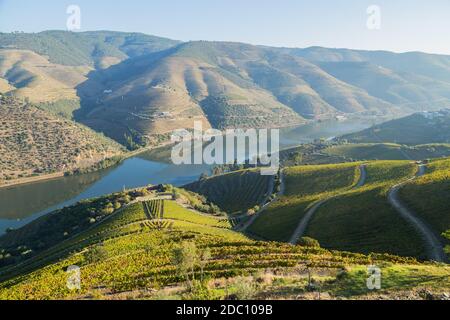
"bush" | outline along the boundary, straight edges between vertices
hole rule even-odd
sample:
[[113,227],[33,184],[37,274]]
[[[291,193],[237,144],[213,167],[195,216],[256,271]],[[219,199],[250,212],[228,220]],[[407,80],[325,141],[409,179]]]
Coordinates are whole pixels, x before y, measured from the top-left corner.
[[308,237],[303,237],[299,239],[298,244],[305,247],[320,248],[320,244],[318,240]]
[[83,256],[84,256],[84,260],[89,264],[96,263],[106,259],[107,255],[107,252],[102,246],[98,245],[96,246],[91,248],[86,251]]
[[249,300],[255,297],[257,290],[255,283],[254,283],[248,279],[243,277],[239,277],[237,278],[236,279],[236,283],[234,295],[236,296],[237,300]]

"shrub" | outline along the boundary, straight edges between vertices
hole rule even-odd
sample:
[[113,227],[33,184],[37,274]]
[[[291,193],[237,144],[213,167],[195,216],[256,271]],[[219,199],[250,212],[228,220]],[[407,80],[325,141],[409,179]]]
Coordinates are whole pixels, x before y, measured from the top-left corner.
[[254,282],[253,282],[247,278],[241,277],[237,277],[236,280],[235,290],[234,294],[238,300],[249,300],[255,297],[255,296],[257,292],[257,287]]
[[104,247],[100,246],[102,245],[97,245],[87,250],[84,254],[84,260],[89,264],[96,263],[106,259],[107,255],[107,252]]
[[308,237],[303,237],[299,239],[298,244],[302,246],[307,247],[320,248],[320,244],[318,240]]

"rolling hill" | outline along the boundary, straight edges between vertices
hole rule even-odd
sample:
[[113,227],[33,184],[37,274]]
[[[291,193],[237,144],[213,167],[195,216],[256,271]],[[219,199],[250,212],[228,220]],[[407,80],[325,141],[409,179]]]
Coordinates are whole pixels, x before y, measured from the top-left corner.
[[291,167],[284,169],[283,174],[284,178],[285,192],[277,201],[273,203],[263,212],[259,216],[253,224],[248,228],[248,232],[260,238],[277,241],[288,241],[292,235],[299,222],[305,214],[305,210],[313,203],[322,197],[328,194],[332,194],[352,187],[358,180],[358,163],[317,166],[307,166]]
[[[251,237],[262,240],[289,242],[296,242],[299,238],[293,239],[301,223],[305,225],[299,237],[309,237],[317,240],[324,248],[362,253],[367,254],[371,252],[385,253],[429,259],[425,241],[415,227],[403,218],[391,204],[388,196],[396,185],[401,184],[399,189],[400,201],[423,223],[430,229],[444,246],[448,243],[443,234],[450,229],[448,220],[450,212],[446,203],[448,179],[448,159],[435,159],[426,165],[426,174],[422,177],[411,180],[418,170],[417,164],[409,161],[372,161],[322,165],[310,165],[287,167],[283,169],[281,193],[252,219],[252,223],[243,231]],[[243,172],[213,177],[203,183],[209,188],[197,188],[196,191],[206,196],[213,194],[216,204],[227,199],[229,205],[238,205],[240,201],[231,201],[227,196],[228,192],[221,192],[224,186],[228,186],[234,181],[233,195],[250,194],[242,178]]]
[[323,153],[332,156],[338,156],[343,158],[343,160],[421,160],[435,158],[446,157],[450,156],[450,144],[434,144],[414,145],[410,146],[391,143],[357,143],[353,144],[345,144],[327,147],[323,151]]
[[396,184],[413,176],[417,170],[416,166],[407,162],[374,162],[367,165],[367,178],[363,187],[346,192],[322,205],[317,211],[311,220],[306,230],[305,235],[318,240],[323,247],[356,252],[386,252],[399,255],[415,256],[426,260],[424,247],[419,236],[409,224],[405,223],[396,211],[389,204],[387,198],[387,192]]
[[382,51],[370,51],[312,47],[304,49],[287,49],[288,53],[301,57],[318,65],[335,77],[365,90],[373,96],[401,107],[413,110],[433,110],[448,106],[449,102],[450,66],[450,56],[423,53],[419,52],[397,53]]
[[403,187],[400,191],[400,197],[406,204],[410,208],[435,231],[437,237],[446,244],[450,244],[450,242],[443,237],[444,233],[450,231],[450,204],[445,199],[449,199],[450,187],[450,159],[445,159],[441,160],[435,159],[428,163],[425,175],[417,179],[413,182]]
[[111,65],[111,62],[118,62],[128,58],[160,51],[171,47],[179,43],[179,41],[138,33],[115,32],[111,31],[77,32],[71,32],[54,30],[35,33],[0,33],[0,48],[14,50],[25,50],[32,51],[39,55],[47,57],[50,63],[67,66],[89,66],[99,68],[104,68]]
[[[295,298],[315,299],[320,289],[322,299],[372,299],[376,298],[401,299],[440,299],[450,287],[449,278],[450,271],[447,266],[427,263],[420,263],[413,259],[373,254],[369,256],[328,250],[315,247],[256,241],[232,230],[219,219],[190,210],[172,200],[162,200],[161,195],[153,194],[149,198],[123,205],[98,222],[50,248],[36,253],[21,263],[0,269],[3,280],[0,284],[0,299],[157,299],[291,299]],[[368,264],[383,265],[383,290],[373,293],[366,287],[367,269]],[[67,276],[73,271],[73,266],[78,266],[82,275],[79,288],[68,289]],[[191,263],[181,258],[189,253]],[[182,266],[193,266],[186,270]]]
[[132,57],[150,53],[166,49],[178,43],[177,41],[136,33],[126,33],[105,31],[76,33],[61,31],[46,31],[32,34],[20,33],[0,33],[0,93],[7,93],[22,98],[27,98],[53,112],[71,118],[74,111],[80,107],[80,103],[76,87],[88,79],[89,73],[97,69],[103,69]]
[[439,111],[418,113],[402,118],[390,121],[356,133],[342,136],[341,138],[354,143],[385,143],[383,142],[411,145],[415,145],[439,143],[450,143],[450,109],[444,109]]
[[175,129],[192,127],[194,120],[202,121],[205,128],[260,127],[281,127],[304,123],[305,119],[331,118],[339,114],[382,115],[397,116],[424,109],[435,110],[448,104],[450,96],[450,58],[442,55],[429,55],[420,53],[398,54],[387,52],[318,48],[296,49],[255,46],[241,43],[197,41],[185,43],[142,34],[103,31],[74,33],[59,31],[48,31],[35,34],[16,33],[0,35],[0,92],[25,97],[58,114],[77,120],[123,143],[133,138],[137,142],[159,139]]

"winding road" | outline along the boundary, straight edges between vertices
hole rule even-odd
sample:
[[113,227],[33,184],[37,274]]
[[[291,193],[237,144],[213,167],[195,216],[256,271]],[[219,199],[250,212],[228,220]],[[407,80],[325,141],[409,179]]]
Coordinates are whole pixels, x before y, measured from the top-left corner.
[[[324,204],[332,199],[338,198],[340,194],[321,200],[317,202],[307,211],[305,215],[300,222],[293,234],[289,242],[291,244],[295,245],[301,237],[305,234],[307,226],[308,226],[312,218],[319,208]],[[352,188],[358,188],[363,187],[365,183],[367,178],[366,165],[359,165],[360,174],[360,178],[357,184]]]
[[405,185],[410,182],[419,177],[423,176],[425,173],[425,165],[419,165],[417,176],[415,177],[403,182],[391,188],[388,194],[388,200],[392,206],[396,209],[399,214],[412,225],[418,231],[425,242],[425,247],[428,258],[437,262],[446,262],[446,255],[444,251],[441,243],[438,238],[432,230],[419,218],[410,210],[402,203],[398,195],[399,190]]

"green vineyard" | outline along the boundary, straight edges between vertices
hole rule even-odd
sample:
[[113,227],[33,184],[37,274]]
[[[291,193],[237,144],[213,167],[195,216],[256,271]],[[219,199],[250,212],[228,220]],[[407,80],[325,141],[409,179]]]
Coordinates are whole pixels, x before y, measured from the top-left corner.
[[306,231],[306,235],[318,240],[323,247],[332,249],[366,253],[375,252],[387,252],[393,254],[425,258],[422,240],[412,227],[404,221],[388,202],[387,195],[390,188],[398,183],[414,176],[417,170],[417,165],[403,161],[381,161],[371,163],[366,166],[367,178],[365,185],[361,188],[348,191],[326,203],[317,210]]
[[284,170],[285,188],[285,194],[279,198],[276,202],[272,203],[267,210],[262,213],[250,227],[248,231],[252,234],[264,239],[279,241],[288,241],[309,206],[319,199],[352,187],[359,179],[358,163],[352,163],[346,164],[319,166],[311,166],[291,167]]
[[146,215],[148,220],[163,219],[164,217],[164,200],[163,200],[158,199],[158,200],[145,201],[143,204],[145,215]]
[[[364,286],[365,274],[360,272],[366,265],[376,263],[389,263],[386,281],[388,288],[395,290],[400,282],[405,282],[412,287],[450,288],[450,284],[438,283],[425,275],[440,277],[450,275],[450,268],[439,268],[431,264],[422,264],[412,259],[378,254],[366,255],[330,251],[319,248],[312,248],[279,243],[254,241],[230,229],[222,219],[206,216],[187,209],[174,201],[164,200],[142,204],[136,203],[114,214],[110,219],[70,240],[65,242],[13,269],[1,271],[6,278],[0,285],[0,299],[67,299],[137,297],[154,299],[180,297],[221,299],[230,294],[239,294],[240,282],[250,278],[255,283],[270,276],[275,278],[269,287],[261,284],[254,297],[264,297],[268,288],[285,298],[307,293],[308,284],[305,269],[313,273],[317,270],[316,283],[331,294],[339,296],[356,297],[371,294]],[[203,265],[195,267],[194,278],[211,279],[207,291],[200,297],[181,288],[179,292],[166,294],[165,287],[184,283],[184,277],[177,272],[177,266],[173,261],[172,252],[179,245],[186,242],[195,244],[198,250],[208,249],[210,254]],[[70,291],[66,285],[68,266],[77,265],[81,268],[81,289]],[[170,228],[151,228],[147,217],[148,213],[163,214],[164,221],[171,222]],[[407,272],[414,272],[417,277],[405,278]]]
[[[424,243],[412,227],[403,220],[387,201],[387,193],[393,186],[414,176],[418,165],[407,161],[373,161],[365,164],[365,169],[361,170],[361,163],[288,167],[284,169],[280,195],[254,220],[244,234],[234,227],[251,217],[244,215],[225,216],[195,210],[203,201],[201,196],[179,189],[174,200],[166,200],[168,194],[155,192],[139,199],[121,205],[98,221],[50,247],[37,251],[16,263],[0,267],[0,299],[134,299],[229,299],[240,297],[242,284],[252,286],[252,298],[261,299],[273,298],[290,299],[299,297],[310,298],[311,284],[308,278],[314,277],[314,287],[336,299],[345,298],[365,299],[374,295],[366,286],[367,266],[376,264],[383,268],[383,294],[396,297],[406,294],[415,297],[424,289],[440,293],[450,290],[450,266],[431,262],[421,262]],[[401,191],[402,198],[436,230],[449,231],[447,207],[437,200],[448,196],[448,159],[429,163],[426,175],[407,184]],[[235,196],[241,209],[266,196],[268,189],[277,189],[278,184],[249,172],[243,171],[213,178],[227,180],[219,184],[221,189],[208,190],[217,194],[226,186],[231,187],[230,178],[237,184],[236,189],[250,191],[248,195]],[[308,210],[321,199],[328,199],[317,210],[308,223],[305,235],[318,241],[320,246],[308,241],[301,241],[296,245],[286,243]],[[80,208],[89,208],[98,203],[99,208],[110,207],[108,200],[120,201],[125,195],[115,195],[67,208],[64,212],[70,216]],[[71,290],[66,287],[67,271],[70,266],[79,266],[83,285],[78,290]],[[190,248],[188,259],[182,261],[194,261],[188,275],[182,273],[177,255],[183,248]],[[21,244],[18,236],[25,231],[18,230],[14,238],[5,236],[4,241],[13,239],[16,246]],[[266,192],[255,192],[255,188],[265,188]],[[408,288],[408,293],[403,293],[402,288]],[[211,178],[203,182],[205,187]],[[424,207],[433,209],[420,211]]]
[[234,214],[243,213],[257,205],[259,205],[274,191],[270,189],[273,177],[269,176],[262,176],[259,170],[244,170],[213,177],[185,186],[186,189],[204,195],[210,201],[214,203],[230,215]]
[[448,200],[450,197],[450,160],[445,160],[435,160],[427,165],[426,174],[420,178],[404,186],[400,191],[400,196],[411,209],[436,232],[436,235],[445,243],[450,244],[448,240],[440,235],[450,229],[450,204]]

